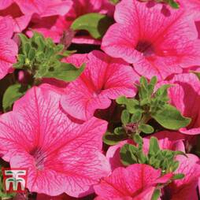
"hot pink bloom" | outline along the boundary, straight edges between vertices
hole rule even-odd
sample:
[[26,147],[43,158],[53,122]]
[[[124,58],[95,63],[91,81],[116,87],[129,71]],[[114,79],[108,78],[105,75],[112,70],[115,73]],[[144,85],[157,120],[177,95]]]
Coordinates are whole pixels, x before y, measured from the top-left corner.
[[[70,30],[69,30],[71,25],[75,19],[82,15],[89,13],[96,13],[107,14],[112,15],[112,14],[114,10],[114,5],[110,4],[108,0],[73,0],[73,5],[69,11],[65,16],[58,16],[43,18],[40,15],[40,18],[33,19],[33,21],[32,28],[42,33],[47,37],[51,37],[55,42],[59,42],[61,38],[64,34],[69,34]],[[95,44],[99,44],[99,41],[95,40],[90,37],[85,37],[81,36],[73,38],[73,43],[84,43]],[[33,34],[29,30],[27,33],[29,35]]]
[[11,38],[13,34],[13,23],[11,18],[10,17],[6,17],[2,18],[0,16],[0,79],[1,79],[10,72],[14,71],[13,70],[12,66],[16,61],[16,56],[18,52],[18,48],[17,45]]
[[150,4],[142,3],[136,0],[123,0],[118,4],[117,4],[114,17],[117,23],[111,26],[103,39],[102,48],[105,52],[114,57],[122,58],[128,62],[133,64],[137,72],[149,78],[156,75],[160,79],[164,79],[171,74],[176,73],[181,73],[183,68],[200,64],[200,40],[196,39],[198,37],[192,15],[190,15],[183,9],[174,9],[163,7],[163,4],[157,4],[151,7],[147,6]]
[[15,1],[20,7],[20,8],[24,14],[28,15],[37,14],[41,16],[42,17],[46,17],[54,15],[64,15],[68,12],[72,5],[72,1],[70,0],[62,1],[64,0],[50,0],[52,1],[46,0],[15,0]]
[[13,2],[13,3],[4,9],[0,9],[0,16],[11,16],[13,20],[14,28],[14,32],[22,32],[27,26],[30,21],[31,17],[31,15],[26,14],[25,16],[21,11],[19,7],[16,3]]
[[[45,37],[49,37],[53,39],[54,42],[59,43],[61,39],[61,37],[69,37],[69,35],[70,31],[68,31],[71,23],[68,23],[65,18],[66,17],[62,16],[54,15],[56,16],[44,17],[34,16],[31,21],[31,29],[32,29],[43,34]],[[32,31],[28,30],[26,33],[27,35],[31,37],[33,35]],[[71,40],[68,42],[71,42],[72,38],[68,38]],[[64,36],[65,35],[67,36]]]
[[200,133],[200,112],[199,108],[200,102],[200,82],[196,75],[195,75],[191,73],[186,73],[179,75],[175,75],[173,79],[168,82],[168,83],[173,84],[171,88],[169,90],[169,94],[171,101],[171,103],[175,106],[181,111],[184,116],[189,117],[192,119],[191,123],[189,124],[187,128],[182,128],[181,127],[180,132],[190,135],[195,135]]
[[53,90],[41,87],[34,87],[28,91],[24,97],[17,101],[14,105],[13,111],[4,114],[0,116],[0,153],[4,155],[3,159],[10,162],[12,168],[28,168],[28,177],[27,188],[31,191],[42,193],[52,196],[60,195],[64,192],[71,196],[76,197],[83,196],[93,192],[92,185],[98,183],[99,179],[105,176],[109,173],[110,168],[105,157],[101,152],[102,146],[102,136],[106,130],[107,124],[105,121],[94,118],[83,124],[78,124],[72,123],[60,107],[59,103],[60,99],[60,95]]
[[86,0],[88,1],[82,0],[73,0],[73,6],[69,13],[66,15],[68,19],[69,17],[75,19],[80,16],[89,13],[98,13],[112,15],[114,11],[114,6],[108,1],[110,0]]
[[11,5],[12,2],[13,4],[13,0],[1,0],[0,3],[0,10],[3,9],[4,9]]
[[86,68],[82,75],[78,79],[71,83],[66,87],[66,95],[63,96],[61,100],[61,104],[66,111],[71,115],[77,119],[86,120],[93,116],[96,109],[104,109],[108,108],[111,104],[111,100],[116,98],[122,95],[129,97],[133,97],[136,93],[136,89],[134,86],[135,81],[137,80],[138,76],[128,64],[123,61],[119,59],[114,59],[99,51],[94,51],[87,55],[75,55],[68,59],[67,61],[79,66],[85,62],[86,64]]
[[178,1],[180,5],[184,7],[186,10],[187,8],[187,11],[194,15],[196,19],[200,19],[200,1],[198,0],[188,0],[190,1],[186,0],[180,0]]
[[165,195],[167,199],[174,200],[198,200],[197,189],[198,183],[198,179],[200,175],[200,161],[198,157],[194,155],[190,154],[187,154],[188,158],[184,156],[178,156],[177,160],[180,162],[178,170],[176,170],[176,173],[181,173],[185,174],[185,177],[183,179],[175,181],[166,188],[165,189]]
[[161,170],[157,170],[150,166],[143,164],[133,164],[126,168],[120,167],[114,170],[112,174],[108,177],[103,179],[100,183],[99,185],[94,186],[95,191],[98,196],[95,200],[134,200],[132,199],[139,200],[147,200],[151,199],[151,197],[158,182],[159,183],[164,183],[168,181],[171,177],[171,175],[170,174],[166,175],[163,177],[161,177]]

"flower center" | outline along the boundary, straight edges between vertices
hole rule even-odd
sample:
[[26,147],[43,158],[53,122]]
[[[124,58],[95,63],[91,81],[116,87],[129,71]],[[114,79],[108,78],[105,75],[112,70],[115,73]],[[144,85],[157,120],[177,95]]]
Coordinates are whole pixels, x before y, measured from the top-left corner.
[[139,41],[136,46],[135,49],[140,52],[143,53],[144,56],[152,56],[150,55],[155,54],[155,50],[152,44],[151,43],[151,42],[143,40],[144,41]]
[[44,167],[44,163],[46,154],[44,152],[40,147],[35,147],[29,152],[30,156],[31,154],[35,160],[35,165],[38,170],[42,170]]

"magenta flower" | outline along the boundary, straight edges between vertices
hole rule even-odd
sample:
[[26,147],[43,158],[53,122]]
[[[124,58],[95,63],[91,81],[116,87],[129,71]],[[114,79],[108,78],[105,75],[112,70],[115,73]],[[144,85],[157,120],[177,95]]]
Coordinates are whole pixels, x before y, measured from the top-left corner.
[[14,32],[22,32],[27,26],[31,19],[31,15],[27,14],[23,14],[21,10],[20,11],[20,7],[16,4],[18,3],[13,2],[13,3],[4,9],[0,9],[0,16],[11,16],[13,20],[14,30]]
[[114,16],[117,23],[111,26],[103,39],[102,48],[105,52],[114,57],[121,58],[134,65],[135,70],[139,73],[149,78],[156,75],[160,79],[164,79],[171,74],[182,72],[182,68],[200,64],[200,40],[197,39],[197,31],[192,16],[187,13],[184,9],[173,9],[165,7],[161,4],[156,4],[150,7],[149,4],[143,3],[136,0],[122,0],[121,3],[117,4]]
[[183,5],[186,10],[187,8],[187,11],[191,13],[196,19],[200,19],[200,1],[198,0],[189,0],[191,1],[185,0],[179,0],[179,3],[182,7]]
[[140,200],[140,199],[144,200],[148,200],[152,198],[151,197],[158,182],[159,183],[165,183],[170,179],[172,175],[170,174],[164,175],[166,176],[161,177],[161,170],[157,170],[152,167],[148,165],[142,164],[133,164],[126,168],[120,167],[114,170],[112,174],[108,177],[103,179],[100,183],[99,185],[94,186],[95,191],[98,196],[95,200],[131,200],[135,199]]
[[114,8],[114,6],[108,1],[110,0],[86,0],[88,1],[82,0],[73,0],[73,6],[71,10],[67,15],[68,16],[74,17],[74,19],[78,17],[79,16],[89,13],[96,13],[107,14],[109,15],[113,14]]
[[188,157],[182,156],[178,156],[177,160],[180,162],[179,167],[176,171],[176,173],[181,173],[185,174],[185,177],[183,179],[174,181],[174,182],[164,189],[164,193],[167,199],[174,200],[198,200],[197,189],[198,183],[198,179],[200,175],[200,161],[198,157],[194,155],[190,154],[187,154]]
[[181,127],[180,132],[190,135],[195,135],[200,133],[200,113],[199,109],[200,99],[200,84],[199,80],[196,75],[187,73],[182,74],[174,76],[174,78],[167,83],[173,84],[171,88],[169,90],[169,94],[171,101],[171,103],[175,106],[181,111],[184,116],[189,117],[192,119],[191,123],[186,128],[182,128]]
[[54,196],[61,194],[64,192],[73,197],[79,197],[87,194],[93,192],[92,185],[97,184],[100,178],[109,175],[110,167],[105,157],[101,152],[102,146],[102,136],[106,130],[107,124],[105,121],[94,118],[83,124],[78,124],[72,123],[62,111],[59,106],[60,96],[55,90],[51,90],[49,86],[44,87],[34,87],[28,91],[24,97],[17,101],[14,105],[13,111],[4,114],[0,116],[0,152],[5,160],[10,162],[12,168],[28,168],[28,180],[27,187],[30,191],[47,194],[47,195]]
[[14,71],[13,70],[12,66],[16,61],[16,57],[18,52],[18,48],[17,45],[11,38],[13,34],[13,22],[11,18],[9,17],[0,17],[0,79],[1,79],[10,72]]
[[128,64],[123,61],[119,59],[114,59],[99,51],[94,51],[87,55],[75,55],[66,61],[71,62],[77,66],[85,62],[86,64],[86,68],[82,75],[75,81],[69,84],[66,88],[66,95],[63,95],[61,102],[62,107],[72,116],[78,119],[82,120],[86,120],[92,117],[96,109],[104,109],[108,108],[111,104],[111,100],[116,98],[122,95],[129,97],[133,97],[135,95],[136,91],[134,84],[138,77],[138,76]]
[[46,0],[15,0],[16,2],[20,7],[20,8],[24,14],[28,15],[37,14],[41,16],[42,17],[46,17],[56,15],[64,15],[68,12],[72,5],[72,1],[70,0],[65,1],[61,0],[50,0],[52,1]]
[[[31,27],[35,30],[42,33],[47,37],[51,37],[55,42],[60,42],[60,39],[64,36],[62,35],[66,35],[66,37],[72,37],[71,40],[73,39],[73,43],[83,43],[96,44],[100,44],[100,41],[93,39],[89,36],[78,36],[74,37],[74,35],[70,36],[71,30],[70,32],[70,27],[74,20],[80,16],[89,13],[96,13],[107,14],[112,15],[114,11],[114,6],[107,0],[73,0],[73,4],[66,14],[65,16],[58,16],[42,17],[42,15],[38,18],[32,19],[32,23]],[[30,37],[32,35],[32,31],[27,31],[27,33]]]
[[11,5],[13,2],[13,0],[1,0],[0,3],[0,10],[4,9]]

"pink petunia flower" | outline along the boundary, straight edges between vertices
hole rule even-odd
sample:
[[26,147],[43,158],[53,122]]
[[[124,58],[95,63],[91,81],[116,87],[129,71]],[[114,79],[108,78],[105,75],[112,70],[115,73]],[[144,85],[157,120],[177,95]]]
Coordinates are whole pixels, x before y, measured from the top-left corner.
[[199,108],[200,98],[200,82],[196,75],[195,75],[191,73],[184,73],[180,75],[176,75],[167,83],[172,84],[173,84],[171,88],[169,90],[169,96],[171,100],[171,103],[179,109],[184,116],[189,117],[192,119],[191,123],[185,128],[181,128],[179,131],[182,133],[190,135],[195,135],[200,134],[200,112]]
[[107,122],[94,118],[83,124],[78,124],[72,123],[64,112],[60,108],[59,102],[61,96],[53,90],[44,87],[34,87],[28,91],[24,97],[14,103],[13,111],[4,114],[0,116],[0,153],[4,155],[3,159],[9,162],[12,168],[28,168],[28,174],[27,188],[33,192],[43,193],[52,196],[60,195],[64,192],[73,197],[78,197],[86,195],[93,192],[92,185],[97,184],[100,178],[109,175],[110,167],[106,158],[101,152],[102,146],[102,136],[106,130],[107,126]]
[[11,3],[13,4],[11,4],[7,7],[3,9],[0,8],[0,16],[11,16],[13,20],[14,28],[14,32],[21,32],[27,27],[29,22],[30,22],[31,18],[31,15],[27,14],[23,14],[22,11],[21,11],[19,6],[14,2]]
[[0,10],[4,9],[11,5],[13,2],[13,0],[1,0],[0,3]]
[[[74,35],[69,35],[71,34],[70,27],[74,20],[80,16],[89,13],[98,13],[112,15],[114,11],[114,5],[110,4],[108,0],[73,0],[73,4],[71,7],[71,9],[67,12],[65,16],[58,16],[44,17],[40,16],[34,19],[32,19],[32,28],[42,33],[47,37],[51,37],[54,41],[55,42],[60,42],[61,38],[66,37],[72,37],[71,40],[73,38],[73,43],[79,43],[100,44],[99,41],[95,40],[88,36],[78,36],[74,38]],[[26,31],[29,36],[32,34],[31,31]]]
[[37,14],[41,16],[42,17],[46,17],[54,15],[59,15],[63,16],[64,15],[68,12],[72,5],[72,1],[70,0],[64,0],[66,1],[60,0],[50,0],[52,1],[46,0],[15,0],[15,1],[20,7],[20,8],[24,14],[32,15],[33,14]]
[[200,161],[198,157],[194,155],[190,154],[187,154],[188,157],[182,156],[178,156],[177,160],[180,162],[179,167],[176,171],[176,173],[182,173],[186,176],[183,179],[175,181],[164,189],[164,195],[165,199],[176,200],[198,200],[197,189],[198,183],[198,179],[200,175]]
[[118,4],[117,4],[114,16],[117,23],[111,26],[104,37],[102,43],[102,48],[105,52],[114,57],[121,58],[134,65],[135,70],[139,73],[149,78],[156,75],[160,79],[164,79],[171,74],[182,72],[182,68],[200,64],[200,40],[197,39],[198,35],[194,24],[193,15],[189,15],[184,8],[176,9],[165,7],[161,4],[150,5],[145,3],[142,3],[136,0],[123,0]]
[[111,100],[116,98],[122,95],[129,97],[133,97],[136,93],[136,89],[134,85],[135,82],[138,78],[138,76],[128,64],[123,61],[119,59],[114,59],[99,51],[94,51],[88,54],[82,55],[78,54],[70,57],[67,61],[79,66],[85,62],[86,64],[86,68],[82,75],[78,79],[71,83],[66,87],[66,95],[63,95],[61,102],[62,107],[72,116],[78,119],[83,120],[87,120],[93,116],[95,110],[100,109],[104,109],[108,108],[111,104]]
[[12,65],[16,62],[16,57],[18,52],[18,48],[17,45],[11,38],[13,34],[13,23],[11,18],[9,17],[0,17],[0,78],[1,80],[4,76],[13,71]]
[[170,179],[172,175],[170,174],[164,175],[166,176],[161,177],[161,170],[157,170],[150,166],[143,164],[134,164],[132,165],[131,165],[126,168],[120,167],[114,170],[113,172],[109,177],[105,178],[101,181],[99,185],[94,186],[95,191],[98,196],[95,200],[146,200],[150,200],[153,193],[156,185],[158,184],[156,183],[165,183]]
[[188,12],[192,12],[190,13],[193,14],[196,19],[200,19],[200,1],[198,0],[189,0],[191,1],[185,0],[180,0],[178,1],[180,5],[181,6],[182,6],[186,9],[187,9]]

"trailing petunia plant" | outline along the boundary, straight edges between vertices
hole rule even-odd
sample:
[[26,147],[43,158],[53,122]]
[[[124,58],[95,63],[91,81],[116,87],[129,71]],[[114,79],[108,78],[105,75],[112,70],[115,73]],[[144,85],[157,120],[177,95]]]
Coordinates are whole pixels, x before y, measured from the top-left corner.
[[25,94],[26,91],[34,85],[38,85],[42,83],[42,78],[54,78],[58,80],[62,80],[68,82],[75,80],[82,73],[85,68],[85,64],[82,64],[79,68],[69,63],[63,62],[62,59],[66,57],[75,52],[76,51],[67,51],[64,45],[60,44],[55,44],[51,38],[45,38],[41,33],[34,32],[33,36],[30,38],[23,34],[19,34],[20,44],[19,52],[18,54],[17,61],[14,65],[14,69],[22,70],[29,75],[29,78],[27,84],[22,84],[18,82],[8,87],[4,94],[3,101],[3,108],[5,112],[11,109],[14,102]]
[[149,82],[145,77],[141,77],[140,82],[137,86],[138,90],[138,95],[134,98],[127,98],[124,96],[118,98],[116,102],[124,108],[121,114],[121,120],[122,126],[115,128],[113,133],[107,131],[103,138],[105,143],[108,145],[114,145],[121,141],[126,140],[130,141],[121,147],[120,152],[120,156],[121,162],[125,167],[135,164],[144,164],[149,165],[156,169],[161,169],[162,175],[173,174],[173,175],[166,184],[158,184],[151,199],[158,199],[161,193],[161,189],[175,180],[182,179],[186,176],[182,173],[178,173],[174,172],[179,168],[179,161],[176,160],[176,156],[180,155],[188,157],[184,152],[180,151],[175,151],[167,149],[161,149],[157,138],[153,136],[150,137],[149,142],[149,147],[148,152],[144,151],[142,134],[150,134],[154,133],[154,129],[152,125],[150,125],[150,121],[153,120],[161,126],[166,129],[173,130],[177,130],[183,127],[185,127],[190,124],[191,119],[183,116],[178,109],[173,106],[169,104],[168,89],[174,85],[166,84],[157,87],[157,80],[154,76]]
[[183,116],[177,108],[173,106],[169,103],[169,99],[167,91],[168,91],[169,87],[173,87],[173,85],[167,84],[163,85],[157,89],[155,88],[157,81],[156,77],[153,77],[149,82],[145,77],[141,77],[139,86],[137,85],[138,90],[138,94],[136,98],[127,98],[124,96],[119,97],[116,101],[119,104],[124,108],[122,112],[121,117],[122,127],[116,127],[113,132],[107,132],[104,136],[104,142],[109,145],[113,145],[123,140],[128,139],[133,139],[135,134],[139,134],[142,133],[147,134],[151,134],[154,132],[154,128],[149,123],[152,119],[156,122],[161,126],[166,129],[173,130],[177,130],[190,124],[191,119]]
[[65,46],[61,44],[57,44],[57,45],[53,42],[51,38],[45,38],[41,33],[34,32],[33,37],[29,39],[25,35],[21,34],[19,35],[21,44],[18,56],[18,62],[13,66],[17,69],[23,69],[28,71],[33,77],[36,82],[43,78],[55,78],[61,80],[68,81],[72,81],[76,79],[80,75],[84,69],[84,64],[79,69],[73,65],[68,63],[62,62],[62,59],[68,56],[75,51],[69,51],[65,50]]
[[[93,200],[122,200],[126,199],[163,200],[169,199],[178,200],[199,200],[200,154],[200,20],[200,0],[59,0],[0,0],[0,200],[47,200],[51,199],[62,200],[82,199]],[[6,180],[15,183],[22,181],[23,175],[18,176],[10,173],[8,177],[3,168],[26,170],[25,187],[13,187],[11,182],[9,191],[5,186]]]

